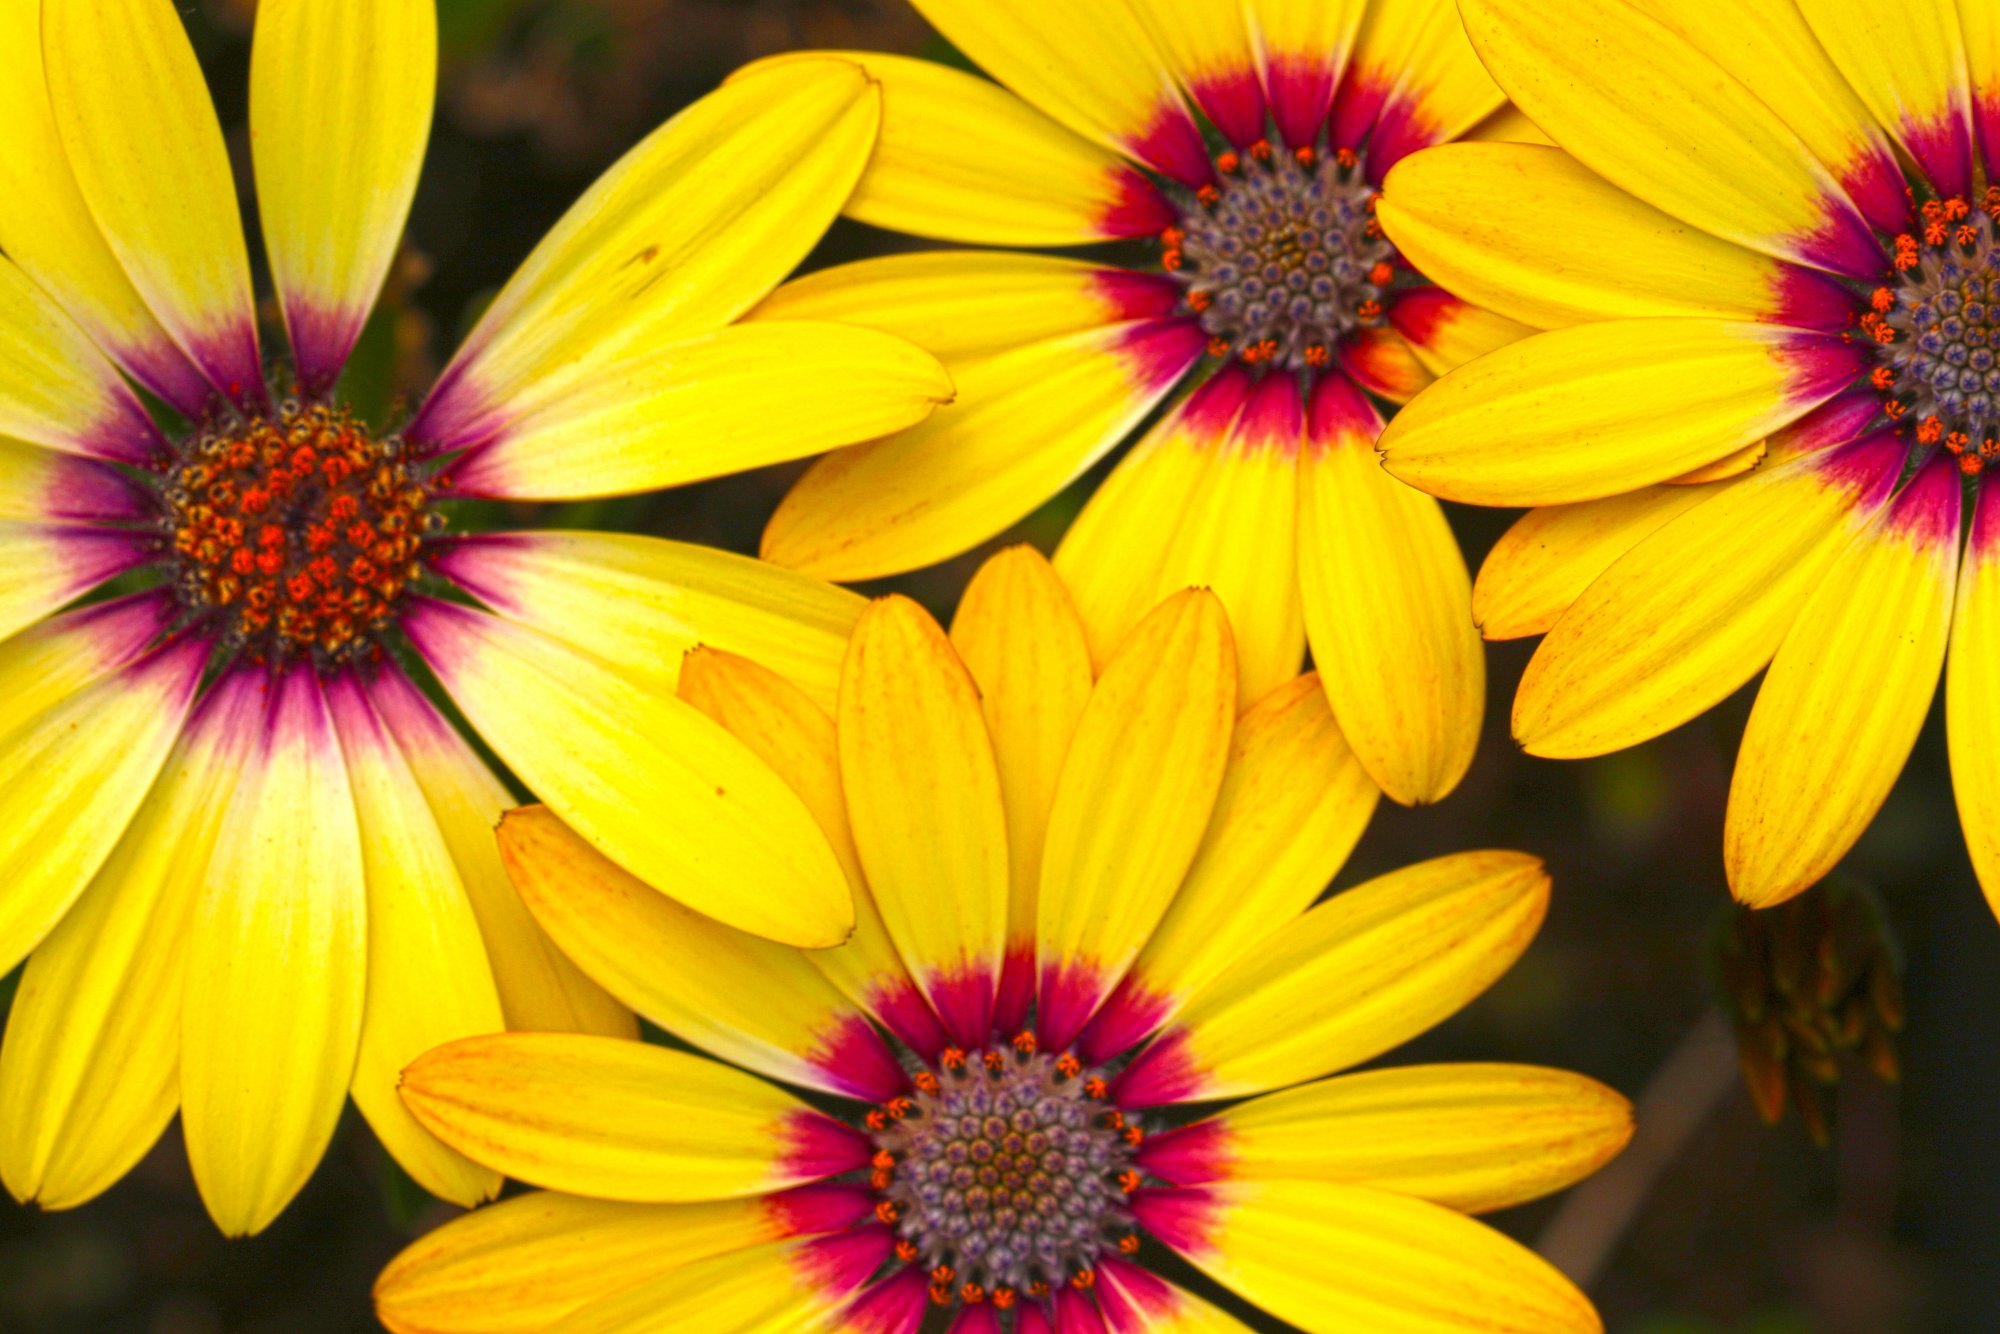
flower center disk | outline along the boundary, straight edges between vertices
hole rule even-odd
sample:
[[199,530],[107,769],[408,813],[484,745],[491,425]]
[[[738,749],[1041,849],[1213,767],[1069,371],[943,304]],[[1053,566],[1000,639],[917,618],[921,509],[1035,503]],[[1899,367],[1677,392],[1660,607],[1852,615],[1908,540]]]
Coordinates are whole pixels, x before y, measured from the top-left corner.
[[1135,1180],[1131,1165],[1138,1136],[1121,1114],[1093,1096],[1103,1083],[1086,1077],[1073,1060],[1016,1051],[946,1052],[936,1073],[923,1072],[917,1090],[878,1131],[875,1185],[884,1202],[877,1212],[896,1224],[901,1259],[929,1268],[936,1302],[992,1300],[1003,1309],[1021,1295],[1089,1281],[1096,1261],[1107,1251],[1133,1247],[1132,1218],[1124,1201]]
[[1219,185],[1205,187],[1182,208],[1182,223],[1163,234],[1163,266],[1187,285],[1184,300],[1210,338],[1210,354],[1296,371],[1329,365],[1334,345],[1357,329],[1383,323],[1383,294],[1396,276],[1396,253],[1374,218],[1375,189],[1364,176],[1360,157],[1349,149],[1323,155],[1310,147],[1287,153],[1261,141],[1241,156],[1228,152],[1217,159]]
[[395,436],[376,437],[343,406],[285,403],[274,416],[221,421],[185,442],[167,478],[166,496],[176,592],[189,613],[218,621],[227,646],[265,662],[310,656],[327,666],[373,653],[419,570],[417,557],[424,533],[442,525],[429,488]]
[[1994,217],[2000,216],[2000,189],[1988,192],[1985,210],[1975,210],[1962,199],[1931,201],[1924,206],[1922,232],[1895,238],[1895,279],[1874,291],[1860,327],[1879,345],[1872,383],[1884,394],[1891,418],[1914,422],[1920,444],[1944,444],[1971,474],[2000,457],[2000,324],[2000,242]]

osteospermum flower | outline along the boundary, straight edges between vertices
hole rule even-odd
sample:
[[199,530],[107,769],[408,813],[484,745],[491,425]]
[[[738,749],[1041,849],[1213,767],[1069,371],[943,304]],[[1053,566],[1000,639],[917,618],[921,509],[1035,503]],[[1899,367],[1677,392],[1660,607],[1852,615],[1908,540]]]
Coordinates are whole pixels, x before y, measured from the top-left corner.
[[[829,692],[859,599],[743,560],[649,539],[554,532],[455,537],[444,519],[455,497],[542,499],[651,488],[868,435],[923,416],[949,389],[934,360],[883,334],[803,324],[729,328],[807,252],[851,188],[875,136],[878,98],[859,67],[827,60],[748,78],[687,110],[634,150],[578,203],[495,300],[433,393],[401,430],[376,430],[334,388],[396,248],[430,125],[437,33],[429,0],[269,0],[260,9],[251,74],[251,127],[264,241],[295,362],[266,372],[230,161],[171,0],[8,0],[0,16],[0,555],[0,975],[33,950],[0,1052],[0,1177],[16,1196],[56,1208],[87,1200],[130,1168],[179,1109],[197,1183],[222,1228],[255,1231],[285,1205],[317,1163],[350,1090],[388,1148],[431,1191],[469,1204],[497,1189],[497,1176],[439,1145],[410,1120],[392,1090],[400,1066],[441,1039],[510,1026],[629,1031],[630,1018],[554,954],[503,882],[489,832],[509,793],[404,669],[421,661],[506,764],[598,846],[701,910],[800,945],[838,942],[852,909],[832,853],[796,842],[811,816],[744,748],[670,695],[678,651],[699,638],[764,656]],[[701,840],[667,840],[631,813],[640,796],[703,811]],[[124,596],[58,610],[115,577]]]
[[1987,684],[2000,669],[2000,496],[1989,483],[2000,440],[2000,29],[1989,3],[1934,0],[1887,9],[1846,0],[1718,6],[1679,0],[1465,0],[1470,37],[1512,99],[1568,150],[1498,145],[1447,147],[1411,158],[1390,175],[1380,214],[1396,241],[1454,290],[1548,330],[1445,377],[1395,421],[1382,442],[1391,472],[1440,495],[1478,503],[1536,505],[1490,556],[1474,601],[1489,636],[1548,633],[1520,685],[1513,730],[1533,754],[1591,756],[1645,740],[1696,716],[1770,666],[1745,732],[1729,800],[1724,849],[1733,892],[1759,907],[1795,894],[1831,869],[1871,821],[1912,749],[1951,644],[1947,710],[1960,813],[1988,896],[2000,893],[2000,729]]
[[923,427],[822,459],[789,494],[764,535],[766,558],[833,579],[868,578],[938,561],[991,536],[1045,502],[1173,400],[1087,506],[1056,554],[1100,660],[1161,596],[1194,583],[1215,588],[1237,631],[1246,696],[1255,697],[1298,672],[1307,640],[1347,739],[1379,785],[1402,803],[1437,800],[1456,786],[1475,752],[1485,696],[1465,563],[1437,506],[1383,475],[1371,447],[1382,424],[1375,400],[1401,403],[1437,374],[1530,330],[1439,291],[1384,238],[1371,211],[1382,174],[1411,150],[1458,136],[1494,113],[1503,100],[1467,46],[1451,0],[1208,3],[1162,0],[1023,5],[996,0],[917,0],[916,7],[999,84],[929,62],[852,52],[884,85],[884,137],[848,210],[862,221],[956,242],[1029,248],[1123,241],[1132,264],[989,250],[906,254],[823,271],[779,291],[768,314],[851,320],[910,336],[952,367],[960,398]]
[[950,636],[906,599],[875,602],[856,626],[833,718],[775,672],[707,648],[690,655],[680,690],[773,764],[817,812],[854,882],[860,922],[849,945],[820,953],[772,945],[694,915],[610,863],[541,807],[508,814],[501,852],[525,900],[562,947],[616,996],[714,1058],[588,1035],[500,1035],[441,1047],[406,1071],[403,1096],[424,1124],[479,1161],[546,1189],[461,1218],[410,1247],[377,1282],[378,1313],[397,1334],[802,1330],[1012,1332],[1242,1330],[1238,1321],[1150,1270],[1152,1258],[1176,1252],[1262,1307],[1308,1331],[1596,1330],[1588,1301],[1534,1255],[1465,1216],[1550,1192],[1592,1170],[1625,1142],[1629,1109],[1617,1095],[1579,1076],[1520,1066],[1428,1066],[1321,1078],[1375,1056],[1450,1015],[1505,971],[1537,931],[1549,883],[1536,859],[1498,850],[1439,858],[1313,903],[1360,833],[1378,797],[1310,675],[1285,684],[1238,715],[1234,648],[1220,603],[1206,591],[1177,594],[1143,620],[1094,679],[1084,631],[1047,561],[1018,548],[992,560],[971,585]]

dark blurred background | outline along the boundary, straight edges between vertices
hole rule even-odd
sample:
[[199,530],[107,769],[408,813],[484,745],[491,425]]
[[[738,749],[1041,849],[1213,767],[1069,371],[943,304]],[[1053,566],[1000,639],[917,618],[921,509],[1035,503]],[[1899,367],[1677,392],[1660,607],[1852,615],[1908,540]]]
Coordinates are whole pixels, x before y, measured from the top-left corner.
[[[2000,1104],[2000,931],[1977,888],[1960,842],[1939,718],[1847,869],[1878,890],[1908,967],[1901,1085],[1887,1085],[1845,1058],[1841,1083],[1823,1094],[1833,1114],[1829,1148],[1816,1147],[1795,1115],[1767,1129],[1736,1074],[1734,1048],[1714,1011],[1711,941],[1726,910],[1719,839],[1732,757],[1750,694],[1653,744],[1594,762],[1560,764],[1523,758],[1507,737],[1506,711],[1529,646],[1494,648],[1486,744],[1466,784],[1439,808],[1411,812],[1385,804],[1340,883],[1463,847],[1512,845],[1547,857],[1557,885],[1548,925],[1519,967],[1465,1013],[1393,1059],[1534,1061],[1583,1071],[1647,1102],[1641,1146],[1598,1184],[1494,1220],[1582,1271],[1614,1334],[1963,1334],[2000,1329],[2000,1143],[1990,1131]],[[901,0],[440,0],[445,59],[436,129],[398,276],[357,361],[355,390],[384,404],[416,396],[478,308],[573,198],[638,137],[749,58],[806,46],[921,51],[936,40]],[[375,1272],[405,1241],[450,1215],[401,1180],[351,1112],[316,1179],[279,1223],[254,1241],[223,1241],[200,1209],[175,1130],[122,1185],[84,1209],[52,1216],[0,1201],[0,1330],[7,1334],[332,1334],[375,1329],[366,1297]],[[653,497],[509,516],[530,521],[631,529],[753,552],[761,525],[797,469],[783,469]],[[245,164],[244,112],[252,0],[205,0],[184,7],[240,159]],[[945,615],[975,565],[995,545],[895,584]],[[1102,469],[1004,538],[1051,548]],[[893,250],[897,238],[841,223],[813,265]],[[1475,566],[1510,516],[1460,510],[1453,518]]]

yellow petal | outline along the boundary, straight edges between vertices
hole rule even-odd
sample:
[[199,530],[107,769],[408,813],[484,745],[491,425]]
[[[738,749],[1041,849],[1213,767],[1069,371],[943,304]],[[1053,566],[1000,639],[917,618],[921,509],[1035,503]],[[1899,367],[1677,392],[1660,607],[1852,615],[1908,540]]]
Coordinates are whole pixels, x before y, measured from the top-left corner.
[[1093,1056],[1109,1057],[1156,1028],[1257,943],[1305,910],[1329,884],[1366,827],[1380,793],[1341,736],[1316,675],[1308,674],[1273,692],[1244,713],[1237,722],[1227,770],[1201,847],[1179,892],[1110,1003],[1084,1039]]
[[1107,665],[1078,723],[1050,811],[1038,903],[1039,1033],[1052,1050],[1068,1045],[1120,979],[1161,920],[1195,857],[1223,781],[1237,706],[1237,666],[1227,618],[1217,598],[1203,590],[1187,590],[1166,601],[1136,627]]
[[730,328],[662,346],[649,345],[627,359],[599,367],[589,378],[512,406],[493,440],[451,469],[452,489],[466,495],[547,501],[627,494],[676,486],[808,456],[889,434],[921,421],[954,394],[950,378],[935,358],[906,341],[874,330],[833,324],[775,321]]
[[150,498],[113,465],[23,443],[16,439],[0,437],[0,521],[30,519],[135,521],[150,518],[155,512]]
[[1326,1075],[1389,1050],[1455,1013],[1500,977],[1532,940],[1546,911],[1550,882],[1539,860],[1515,851],[1483,851],[1451,855],[1408,867],[1342,892],[1290,923],[1273,922],[1272,932],[1193,999],[1171,1028],[1122,1073],[1115,1092],[1125,1106],[1203,1100],[1262,1092]]
[[0,259],[0,436],[50,449],[132,463],[148,463],[165,444],[142,405],[88,335],[15,263]]
[[1316,666],[1348,744],[1384,792],[1403,804],[1435,802],[1457,787],[1477,748],[1485,701],[1484,653],[1471,611],[1471,579],[1439,503],[1385,473],[1373,447],[1381,418],[1351,385],[1331,377],[1316,387],[1302,466],[1299,519],[1300,576],[1305,622]]
[[[1226,365],[1173,406],[1138,441],[1091,496],[1057,548],[1053,561],[1086,627],[1094,662],[1101,667],[1138,622],[1167,596],[1188,584],[1170,585],[1163,572],[1173,540],[1191,509],[1203,500],[1216,457],[1226,443],[1250,391],[1251,381],[1246,370]],[[1295,587],[1295,577],[1278,576]],[[1295,557],[1282,568],[1295,568]]]
[[258,10],[251,66],[251,144],[266,248],[303,390],[314,395],[332,386],[370,311],[396,252],[417,184],[431,125],[436,83],[438,18],[430,0],[281,0]]
[[1157,233],[1174,222],[1173,211],[1155,187],[1119,155],[1073,132],[992,81],[928,60],[872,52],[842,51],[779,55],[750,65],[733,78],[790,60],[836,56],[863,66],[882,88],[882,131],[866,172],[846,204],[849,217],[892,230],[964,243],[1015,246],[1064,246]]
[[859,1287],[889,1255],[888,1233],[879,1231],[856,1235],[869,1250],[866,1260],[837,1267],[841,1279],[836,1287],[828,1277],[823,1249],[856,1249],[848,1238],[775,1243],[710,1257],[593,1303],[548,1329],[546,1334],[672,1334],[701,1327],[752,1334],[787,1334],[791,1331],[827,1330],[832,1334],[861,1334],[831,1323],[848,1293]]
[[1412,2],[1372,4],[1362,27],[1352,65],[1337,94],[1328,136],[1332,145],[1359,145],[1366,136],[1371,172],[1381,173],[1412,151],[1457,137],[1500,107],[1505,99],[1475,54],[1453,5],[1423,0]]
[[1613,321],[1550,331],[1504,348],[1452,373],[1392,421],[1380,441],[1388,469],[1399,478],[1443,498],[1488,505],[1548,505],[1594,499],[1673,478],[1728,455],[1797,419],[1854,381],[1862,367],[1859,354],[1834,338],[1753,324],[1693,318]]
[[146,540],[132,533],[77,524],[46,523],[30,520],[0,520],[0,639],[14,635],[91,589],[149,559]]
[[844,581],[897,573],[948,558],[1003,530],[1059,491],[1127,436],[1203,352],[1200,328],[1180,319],[1106,325],[952,366],[959,397],[919,426],[884,440],[838,452],[819,461],[788,493],[764,532],[763,556],[781,565]]
[[1366,0],[1261,0],[1244,8],[1260,57],[1261,75],[1271,114],[1287,145],[1316,143],[1369,5]]
[[679,686],[680,696],[722,725],[791,786],[812,813],[846,875],[855,900],[856,924],[853,934],[837,948],[807,951],[805,959],[827,977],[855,1006],[875,1017],[915,1050],[929,1054],[944,1045],[936,1019],[907,973],[864,877],[849,828],[833,719],[795,684],[748,659],[701,646],[687,655]]
[[585,1304],[693,1262],[766,1242],[786,1233],[784,1214],[767,1198],[670,1205],[634,1204],[534,1191],[453,1220],[408,1246],[383,1271],[373,1287],[377,1315],[393,1334],[537,1334]]
[[510,1033],[460,1041],[425,1054],[405,1070],[401,1096],[420,1121],[452,1146],[518,1180],[601,1199],[646,1202],[689,1202],[755,1196],[866,1165],[870,1142],[761,1079],[711,1060],[646,1044],[586,1035]]
[[1578,0],[1468,0],[1462,11],[1473,45],[1513,101],[1567,150],[1614,185],[1715,236],[1773,255],[1863,278],[1879,273],[1883,253],[1837,181],[1771,108],[1679,34],[1626,4],[1606,5]]
[[187,943],[211,852],[261,706],[243,691],[221,692],[191,722],[156,783],[90,888],[37,949],[21,978],[0,1056],[0,1177],[15,1197],[53,1210],[83,1204],[113,1184],[141,1159],[167,1127],[179,1103],[180,1002]]
[[590,653],[635,681],[669,695],[675,687],[682,655],[699,644],[748,656],[796,682],[825,708],[831,708],[849,634],[865,603],[858,595],[729,552],[639,535],[539,530],[470,538],[439,554],[438,567],[505,617]]
[[1116,323],[1171,314],[1180,302],[1180,284],[1169,278],[1053,256],[995,251],[935,250],[879,257],[819,270],[784,284],[755,310],[755,320],[831,321],[874,328],[907,339],[953,365]]
[[1624,1147],[1633,1133],[1632,1107],[1621,1095],[1582,1075],[1530,1066],[1455,1064],[1386,1069],[1342,1076],[1255,1099],[1178,1133],[1149,1141],[1144,1154],[1148,1170],[1181,1184],[1227,1179],[1335,1181],[1424,1199],[1464,1213],[1507,1208],[1565,1188],[1595,1172]]
[[503,860],[525,901],[564,952],[640,1014],[681,1039],[731,1062],[774,1078],[872,1102],[883,1102],[905,1090],[904,1073],[861,1016],[811,964],[803,952],[725,927],[666,898],[619,869],[539,805],[508,812],[498,831]]
[[775,66],[709,94],[656,130],[592,186],[537,247],[484,314],[409,429],[410,438],[441,450],[477,444],[505,424],[507,410],[523,393],[543,397],[588,381],[647,347],[716,331],[758,302],[814,247],[854,186],[874,142],[880,111],[876,90],[859,66],[841,60],[803,60]]
[[1550,147],[1554,146],[1554,142],[1512,103],[1507,103],[1461,137],[1460,142],[1503,143],[1529,144]]
[[1768,441],[1757,441],[1733,453],[1704,466],[1670,479],[1669,485],[1687,487],[1737,477],[1753,469],[1765,459],[1769,449]]
[[1959,15],[1974,102],[1974,114],[1988,182],[2000,181],[2000,15],[1981,0],[1960,0]]
[[174,622],[178,610],[170,597],[144,593],[81,607],[46,620],[0,642],[0,739],[10,737],[49,711],[140,658]]
[[139,381],[186,416],[197,416],[214,392],[158,323],[107,244],[79,190],[50,106],[44,63],[41,3],[12,3],[0,7],[0,120],[9,130],[0,140],[0,196],[11,205],[0,213],[0,250],[35,278],[97,343]]
[[346,1099],[362,1027],[367,968],[367,906],[360,832],[341,748],[314,670],[304,665],[272,679],[243,672],[220,688],[269,693],[255,750],[246,765],[218,836],[189,943],[182,1020],[181,1096],[183,1128],[195,1180],[212,1217],[227,1236],[253,1234],[272,1221],[310,1177],[331,1138]]
[[351,1088],[356,1103],[381,1142],[418,1183],[433,1194],[467,1208],[498,1194],[500,1177],[444,1146],[416,1123],[395,1093],[402,1068],[425,1051],[459,1038],[495,1032],[504,1027],[500,1001],[475,914],[450,849],[408,764],[357,678],[349,673],[330,682],[327,700],[344,759],[358,823],[366,888],[367,964],[364,1015]]
[[959,51],[1035,107],[1080,134],[1194,185],[1209,179],[1210,167],[1201,137],[1174,88],[1166,58],[1126,5],[1038,9],[1031,14],[1004,0],[915,0],[915,6]]
[[2000,720],[1991,683],[2000,677],[2000,539],[1994,528],[2000,520],[2000,499],[1982,487],[1959,576],[1947,674],[1946,697],[1951,769],[1961,824],[1973,864],[1988,899],[2000,916]]
[[[1826,291],[1826,281],[1680,221],[1614,186],[1559,149],[1512,143],[1449,144],[1408,158],[1388,174],[1378,212],[1384,229],[1409,261],[1427,276],[1473,302],[1543,329],[1593,321],[1653,317],[1703,317],[1800,323],[1817,311],[1789,295]],[[1559,238],[1546,233],[1550,218],[1562,219]]]
[[1601,1334],[1603,1327],[1587,1298],[1547,1262],[1491,1228],[1435,1204],[1365,1187],[1322,1181],[1259,1181],[1168,1192],[1140,1202],[1140,1222],[1214,1278],[1276,1316],[1311,1334],[1366,1330],[1374,1334],[1457,1334],[1472,1329],[1501,1334]]
[[1666,732],[1726,698],[1767,664],[1849,531],[1842,516],[1868,517],[1900,469],[1901,445],[1884,440],[1838,457],[1811,458],[1752,474],[1664,525],[1611,564],[1556,623],[1524,673],[1513,713],[1513,735],[1532,754],[1568,759],[1606,753]]
[[1008,833],[999,775],[976,684],[943,632],[920,606],[893,596],[871,604],[856,627],[843,673],[837,722],[840,768],[856,850],[891,937],[907,968],[958,1044],[972,1049],[985,1045],[1006,940],[1009,890]]
[[1818,0],[1798,0],[1798,9],[1833,62],[1876,119],[1917,162],[1940,196],[1969,196],[1973,183],[1973,137],[1965,43],[1960,29],[1957,0],[1916,0],[1888,13]]
[[11,971],[63,917],[112,853],[165,762],[191,706],[209,645],[187,640],[135,663],[107,673],[74,694],[58,695],[49,687],[74,676],[40,653],[43,671],[56,666],[46,683],[26,682],[41,708],[16,722],[0,742],[0,911],[0,970]]
[[229,157],[200,68],[175,6],[162,0],[45,0],[42,37],[50,104],[76,183],[113,253],[160,324],[217,387],[239,404],[254,409],[265,397],[249,265]]
[[505,763],[569,825],[643,881],[697,910],[752,933],[808,948],[838,944],[853,927],[853,909],[844,876],[810,814],[786,785],[739,743],[679,699],[649,688],[534,629],[443,602],[425,602],[407,616],[406,629],[451,696]]
[[1264,136],[1266,119],[1260,72],[1249,21],[1251,8],[1235,0],[1133,0],[1131,8],[1153,37],[1183,88],[1229,140],[1241,148]]
[[1093,667],[1084,628],[1062,582],[1046,559],[1031,546],[1006,548],[983,564],[966,587],[950,629],[951,641],[977,687],[998,770],[1006,819],[1010,879],[1006,953],[997,1023],[1003,1031],[1021,1026],[1032,994],[1037,906],[1044,843],[1057,781],[1093,686]]
[[1096,1266],[1097,1283],[1094,1290],[1112,1334],[1249,1334],[1249,1327],[1206,1301],[1162,1279],[1149,1270],[1107,1257]]
[[1299,671],[1306,634],[1298,594],[1297,507],[1299,451],[1305,429],[1296,384],[1290,376],[1269,376],[1251,392],[1247,375],[1227,368],[1210,379],[1142,440],[1091,500],[1058,549],[1057,564],[1079,597],[1097,658],[1107,658],[1139,619],[1163,598],[1190,586],[1207,587],[1223,601],[1237,645],[1242,700],[1255,700]]
[[1695,0],[1628,0],[1635,8],[1674,30],[1769,105],[1843,185],[1860,210],[1881,230],[1894,232],[1907,224],[1912,211],[1902,172],[1888,140],[1822,46],[1794,0],[1742,0],[1725,8]]
[[1732,891],[1742,901],[1761,908],[1801,892],[1826,874],[1857,840],[1889,793],[1922,728],[1943,666],[1952,615],[1960,528],[1960,478],[1953,460],[1941,455],[1829,565],[1817,591],[1804,604],[1770,667],[1745,732],[1732,785],[1725,834],[1725,861]]
[[370,683],[370,699],[405,758],[446,841],[478,922],[508,1029],[534,1031],[578,1031],[625,1037],[638,1036],[634,1016],[565,957],[534,921],[509,880],[499,858],[493,830],[516,799],[480,757],[401,672],[383,668]]
[[1512,525],[1487,554],[1473,587],[1473,616],[1486,640],[1500,641],[1547,633],[1599,575],[1646,537],[1717,493],[1714,486],[1662,486],[1644,488],[1594,501],[1531,510]]

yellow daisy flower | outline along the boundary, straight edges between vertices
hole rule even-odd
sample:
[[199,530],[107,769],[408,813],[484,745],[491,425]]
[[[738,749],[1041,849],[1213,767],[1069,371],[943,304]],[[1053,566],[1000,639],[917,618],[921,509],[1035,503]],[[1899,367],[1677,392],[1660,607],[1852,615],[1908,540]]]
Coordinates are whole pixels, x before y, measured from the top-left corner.
[[[420,659],[506,765],[608,855],[734,925],[806,946],[841,941],[853,919],[844,879],[801,802],[733,739],[670,695],[679,651],[698,638],[771,660],[828,697],[860,598],[741,559],[647,538],[554,532],[454,537],[443,525],[447,502],[469,495],[534,500],[648,489],[820,449],[921,419],[950,389],[935,359],[885,334],[806,323],[732,327],[809,250],[853,186],[877,133],[877,91],[853,63],[812,61],[742,79],[664,125],[591,188],[507,284],[413,420],[394,434],[371,429],[332,392],[396,249],[430,127],[437,25],[430,0],[268,0],[260,8],[251,73],[251,140],[266,249],[295,363],[278,388],[266,377],[230,161],[194,55],[171,0],[7,0],[0,10],[0,658],[0,974],[32,952],[0,1051],[0,1178],[17,1198],[60,1208],[91,1198],[127,1171],[179,1110],[196,1179],[217,1223],[236,1234],[270,1222],[320,1160],[349,1090],[391,1151],[426,1188],[466,1204],[493,1194],[499,1178],[425,1135],[393,1094],[396,1071],[439,1040],[503,1026],[629,1031],[631,1019],[555,954],[504,883],[489,832],[509,793],[403,669]],[[701,842],[663,838],[640,800],[701,813]],[[61,613],[62,606],[121,575],[135,592]],[[189,423],[161,427],[132,382]]]
[[1718,703],[1768,667],[1738,755],[1724,835],[1729,884],[1743,902],[1766,907],[1818,881],[1852,847],[1888,794],[1920,731],[1951,645],[1946,710],[1960,813],[1982,883],[2000,905],[2000,724],[1987,683],[2000,671],[2000,497],[1983,482],[2000,449],[2000,28],[1985,0],[1924,0],[1888,9],[1847,0],[1775,0],[1746,8],[1678,0],[1464,0],[1468,33],[1497,80],[1562,147],[1454,145],[1413,156],[1390,174],[1380,215],[1394,240],[1451,289],[1546,331],[1448,375],[1398,417],[1381,443],[1391,472],[1440,496],[1481,504],[1536,506],[1488,557],[1474,603],[1488,636],[1545,634],[1515,700],[1514,734],[1532,754],[1570,758],[1609,752],[1661,734]]
[[1372,777],[1398,802],[1436,801],[1456,786],[1475,752],[1484,707],[1484,671],[1464,561],[1437,505],[1383,475],[1372,447],[1382,423],[1374,400],[1405,401],[1434,376],[1531,330],[1436,289],[1379,232],[1371,208],[1383,172],[1414,149],[1465,134],[1503,105],[1466,42],[1451,0],[1153,0],[1026,6],[1001,0],[915,0],[917,9],[999,83],[919,60],[852,52],[884,86],[883,140],[847,211],[865,222],[973,246],[1060,247],[1127,241],[1139,267],[1011,251],[927,251],[839,267],[786,286],[763,309],[771,317],[847,319],[909,336],[951,366],[961,397],[921,427],[820,460],[787,497],[764,534],[767,559],[833,579],[871,578],[942,560],[996,534],[1059,492],[1175,397],[1087,506],[1056,554],[1100,661],[1162,596],[1193,583],[1215,588],[1238,632],[1245,694],[1253,698],[1297,673],[1308,641],[1342,728]]
[[[854,883],[860,921],[853,941],[831,952],[779,947],[691,913],[610,862],[542,807],[509,813],[499,843],[517,888],[557,943],[621,1000],[710,1057],[596,1036],[514,1034],[464,1040],[423,1056],[404,1074],[403,1097],[422,1123],[480,1162],[545,1189],[460,1218],[404,1251],[377,1282],[378,1313],[397,1334],[802,1330],[913,1334],[937,1306],[960,1334],[1243,1330],[1241,1323],[1147,1268],[1150,1256],[1176,1253],[1279,1317],[1311,1331],[1596,1331],[1589,1301],[1531,1252],[1467,1217],[1557,1190],[1598,1167],[1629,1137],[1629,1106],[1598,1083],[1562,1072],[1502,1064],[1410,1067],[1323,1078],[1383,1053],[1446,1018],[1499,977],[1535,935],[1549,883],[1536,859],[1503,850],[1452,855],[1386,875],[1312,906],[1364,828],[1379,794],[1344,740],[1317,679],[1299,676],[1239,713],[1234,643],[1218,599],[1185,591],[1153,610],[1094,674],[1082,623],[1048,562],[1020,547],[992,559],[973,582],[949,636],[911,601],[876,601],[857,623],[833,717],[776,672],[707,648],[689,656],[680,691],[767,759],[816,811]],[[1223,1102],[1198,1119],[1182,1105]]]

